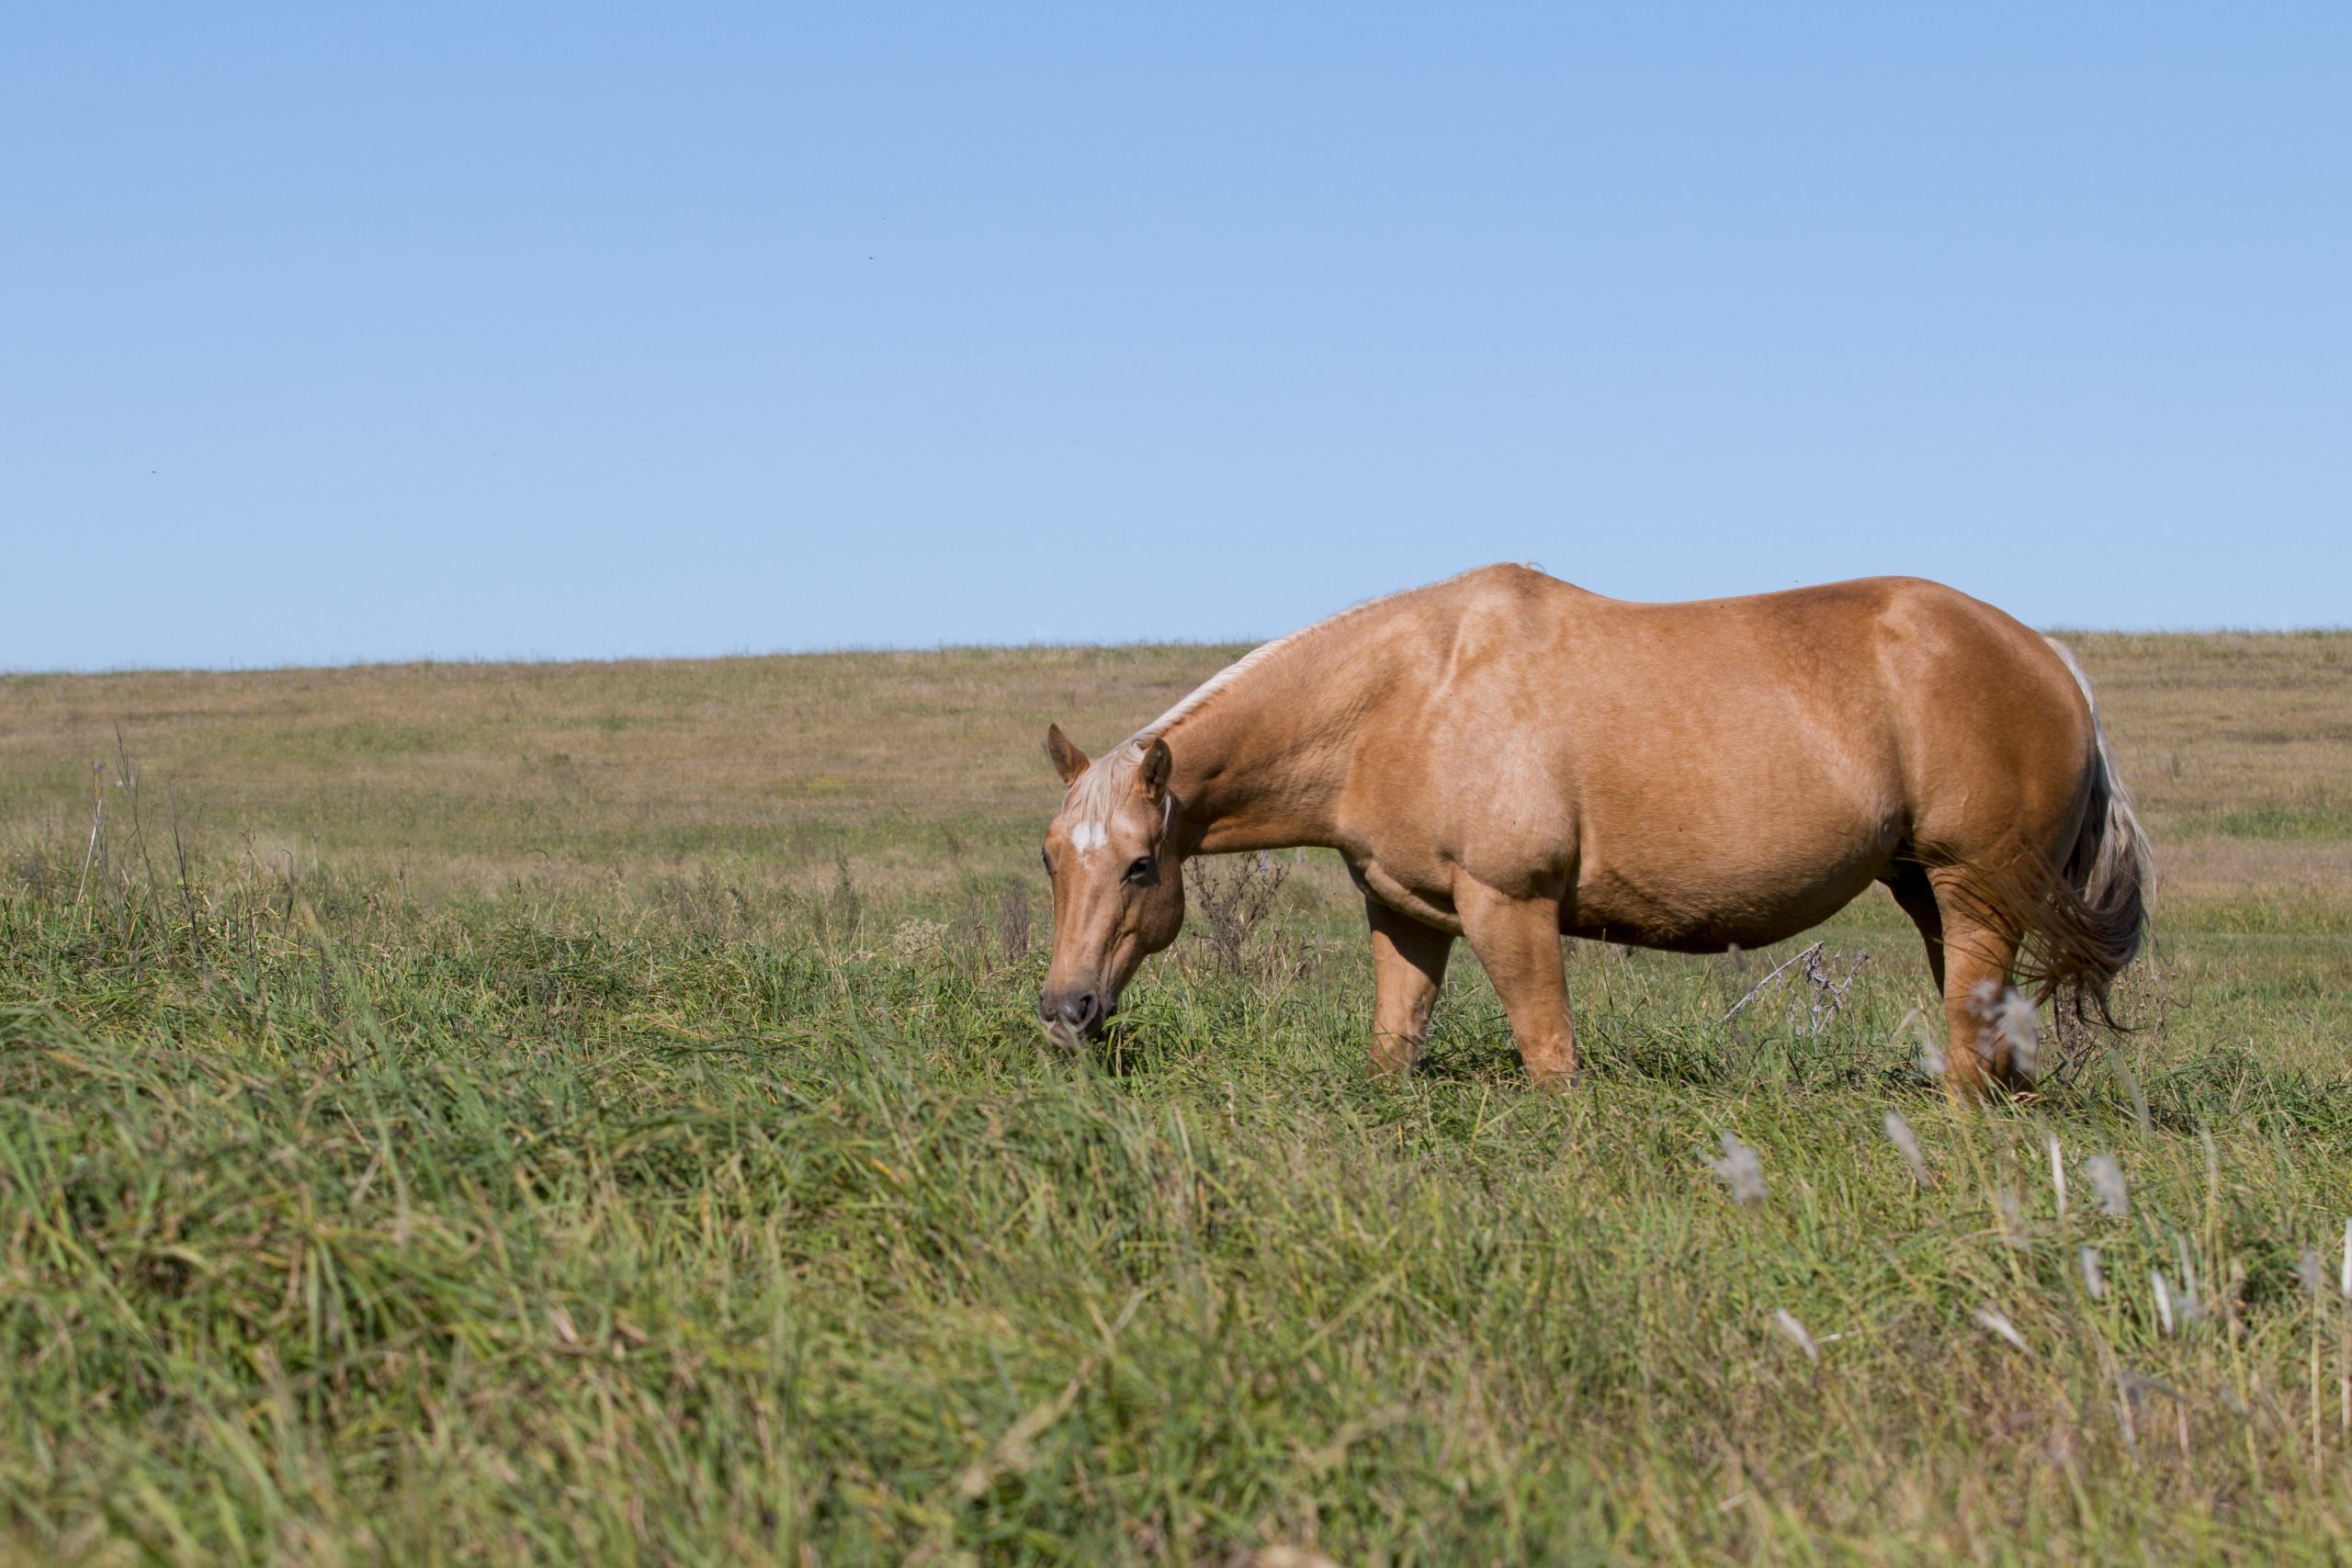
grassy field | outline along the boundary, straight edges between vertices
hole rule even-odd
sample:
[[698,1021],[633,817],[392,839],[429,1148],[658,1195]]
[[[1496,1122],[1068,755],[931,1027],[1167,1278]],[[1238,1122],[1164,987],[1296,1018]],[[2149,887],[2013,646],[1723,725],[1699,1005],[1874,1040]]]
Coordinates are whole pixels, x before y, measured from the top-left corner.
[[[0,678],[0,1311],[13,1367],[0,1403],[0,1556],[30,1562],[1995,1562],[2352,1560],[2352,635],[2078,638],[2163,863],[2158,963],[2129,987],[2140,1033],[2074,1048],[2035,1097],[1955,1111],[1917,1071],[1925,965],[1893,904],[1875,893],[1819,932],[1833,976],[1867,958],[1841,1007],[1792,978],[1724,1017],[1790,951],[1702,961],[1578,946],[1568,961],[1589,1070],[1570,1097],[1526,1092],[1496,1000],[1465,954],[1415,1080],[1368,1075],[1369,964],[1345,876],[1319,857],[1297,863],[1235,973],[1194,933],[1146,972],[1124,1038],[1092,1056],[1052,1054],[1029,1019],[1046,936],[1035,845],[1057,793],[1037,743],[1048,718],[1091,746],[1121,736],[1236,651],[1204,648],[962,651],[665,663]],[[1755,1153],[1764,1194],[1743,1203],[1712,1167],[1731,1137]]]

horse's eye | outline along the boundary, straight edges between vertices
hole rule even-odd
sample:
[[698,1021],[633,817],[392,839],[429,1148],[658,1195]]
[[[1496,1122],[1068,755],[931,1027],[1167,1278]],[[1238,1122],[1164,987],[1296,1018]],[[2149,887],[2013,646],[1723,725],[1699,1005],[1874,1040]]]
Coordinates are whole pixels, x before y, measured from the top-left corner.
[[1154,859],[1148,855],[1136,860],[1125,871],[1125,880],[1131,883],[1141,883],[1150,879],[1154,867]]
[[1050,880],[1054,874],[1054,868],[1048,853],[1041,851],[1041,863]]

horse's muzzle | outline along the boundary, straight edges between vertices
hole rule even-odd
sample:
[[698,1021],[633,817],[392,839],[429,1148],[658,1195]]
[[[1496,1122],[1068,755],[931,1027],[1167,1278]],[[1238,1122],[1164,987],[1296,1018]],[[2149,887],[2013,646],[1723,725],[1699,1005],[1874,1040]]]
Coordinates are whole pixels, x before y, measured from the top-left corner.
[[1043,992],[1039,998],[1038,1013],[1049,1034],[1061,1043],[1074,1043],[1079,1041],[1100,1041],[1113,1011],[1101,992],[1089,988],[1057,992]]

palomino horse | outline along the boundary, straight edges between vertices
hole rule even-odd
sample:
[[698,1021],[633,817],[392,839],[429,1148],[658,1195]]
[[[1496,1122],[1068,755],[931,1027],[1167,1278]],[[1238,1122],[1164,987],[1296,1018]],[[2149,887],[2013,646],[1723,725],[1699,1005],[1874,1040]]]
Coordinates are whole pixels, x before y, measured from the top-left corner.
[[1950,1028],[1948,1067],[1954,1090],[2015,1077],[2007,1040],[1984,1025],[1982,1004],[2019,969],[2042,993],[2097,1002],[2141,942],[2152,863],[2080,670],[2064,648],[1958,591],[1916,579],[1871,579],[1730,600],[1657,604],[1611,601],[1521,566],[1498,565],[1364,604],[1253,650],[1095,761],[1051,727],[1046,747],[1068,789],[1044,843],[1057,923],[1040,1015],[1057,1036],[1098,1038],[1141,960],[1172,942],[1183,919],[1182,863],[1193,854],[1314,844],[1339,851],[1366,898],[1375,971],[1374,1066],[1401,1073],[1416,1061],[1455,937],[1466,937],[1504,1003],[1527,1073],[1544,1088],[1570,1081],[1577,1060],[1560,945],[1563,934],[1696,953],[1773,943],[1815,924],[1880,881],[1919,928]]

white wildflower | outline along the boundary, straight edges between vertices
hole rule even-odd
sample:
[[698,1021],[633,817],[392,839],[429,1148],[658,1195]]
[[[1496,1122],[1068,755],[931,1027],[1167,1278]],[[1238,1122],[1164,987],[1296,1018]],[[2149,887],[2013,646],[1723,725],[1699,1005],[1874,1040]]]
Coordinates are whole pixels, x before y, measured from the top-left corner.
[[1820,1357],[1816,1344],[1803,1324],[1785,1308],[1776,1310],[1775,1322],[1780,1330],[1796,1345],[1811,1361],[1818,1363]]
[[[2125,1181],[2119,1163],[2110,1154],[2098,1154],[2084,1161],[2084,1168],[2103,1212],[2112,1217],[2128,1214],[2129,1205]],[[2352,1280],[2352,1263],[2347,1263],[2347,1279]],[[2352,1229],[2347,1229],[2347,1243],[2352,1245]]]
[[2161,1330],[2166,1337],[2175,1333],[2175,1320],[2171,1295],[2165,1278],[2161,1270],[2151,1270],[2151,1281]]
[[1919,1010],[1912,1009],[1907,1011],[1898,1029],[1909,1028],[1917,1049],[1920,1071],[1929,1079],[1941,1080],[1947,1074],[1947,1060],[1942,1044]]
[[2085,1245],[2079,1247],[2078,1258],[2081,1272],[2088,1294],[2095,1300],[2104,1297],[2106,1284],[2099,1249],[2095,1247]]
[[2304,1289],[2315,1299],[2324,1299],[2327,1287],[2326,1270],[2318,1252],[2314,1247],[2306,1247],[2302,1249],[2296,1271],[2298,1279]]
[[1766,1187],[1757,1153],[1732,1131],[1726,1130],[1721,1135],[1724,1156],[1706,1160],[1709,1167],[1725,1184],[1735,1201],[1743,1206],[1761,1203],[1766,1196]]
[[2189,1255],[2186,1238],[2176,1236],[2176,1254],[2181,1273],[2181,1285],[2176,1296],[2176,1308],[2180,1320],[2184,1325],[2202,1320],[2209,1314],[2199,1294],[2195,1269]]
[[2037,1068],[2039,1053],[2039,1028],[2033,1002],[2013,987],[2005,987],[1990,978],[1979,982],[1971,994],[1971,1010],[1985,1023],[1979,1043],[1996,1057],[2005,1046],[2011,1065],[2019,1075],[2030,1077]]
[[1975,1310],[1974,1319],[1979,1325],[1998,1337],[2019,1351],[2026,1351],[2029,1348],[2025,1339],[2005,1314],[1988,1305]]
[[1909,1167],[1916,1181],[1923,1187],[1929,1183],[1929,1175],[1922,1152],[1913,1131],[1903,1117],[1894,1111],[1888,1111],[1884,1117],[1884,1130],[1887,1136]]
[[2032,1001],[2012,987],[2004,997],[1995,1024],[1995,1032],[2009,1045],[2011,1065],[2018,1074],[2030,1078],[2038,1073],[2040,1046],[2038,1021]]
[[2047,1140],[2057,1217],[2063,1224],[2066,1212],[2066,1179],[2060,1142],[2056,1134],[2051,1134]]
[[1995,1204],[2000,1225],[2000,1239],[2005,1246],[2020,1250],[2029,1248],[2031,1243],[2026,1230],[2023,1215],[2023,1205],[2018,1194],[2007,1189],[1998,1189],[1994,1195]]

